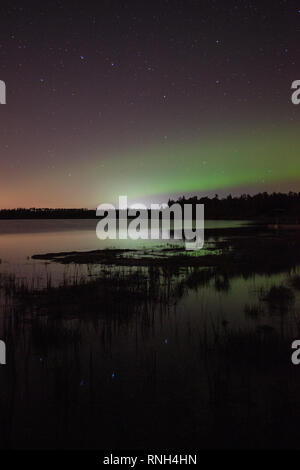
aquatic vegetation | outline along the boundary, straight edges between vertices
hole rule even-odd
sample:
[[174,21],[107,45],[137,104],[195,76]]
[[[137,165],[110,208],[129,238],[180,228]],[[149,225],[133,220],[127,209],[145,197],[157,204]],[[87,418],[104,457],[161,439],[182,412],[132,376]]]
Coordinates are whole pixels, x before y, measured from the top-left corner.
[[[226,237],[217,237],[203,255],[189,255],[178,246],[169,245],[162,249],[122,250],[117,249],[42,255],[37,257],[41,263],[46,262],[65,270],[62,280],[57,286],[48,265],[44,284],[33,278],[19,278],[15,275],[0,276],[0,318],[1,335],[7,346],[8,358],[0,394],[0,432],[4,437],[2,447],[29,447],[56,448],[66,444],[69,448],[113,448],[122,443],[123,448],[158,446],[161,441],[170,448],[247,447],[285,447],[299,443],[299,371],[292,365],[290,345],[297,331],[296,289],[286,281],[287,272],[298,273],[293,269],[299,254],[289,235],[257,237],[252,230]],[[278,309],[288,315],[273,315]],[[274,421],[283,424],[274,431]],[[280,273],[274,282],[271,273]]]
[[246,316],[256,319],[264,313],[264,312],[263,308],[259,305],[250,305],[246,304],[244,310]]
[[289,283],[291,287],[297,290],[300,290],[300,275],[293,275],[295,276],[291,276],[289,280]]
[[268,303],[272,306],[274,307],[287,306],[291,304],[294,300],[295,297],[293,292],[290,288],[283,286],[272,286],[269,291],[262,296],[261,299],[262,300]]

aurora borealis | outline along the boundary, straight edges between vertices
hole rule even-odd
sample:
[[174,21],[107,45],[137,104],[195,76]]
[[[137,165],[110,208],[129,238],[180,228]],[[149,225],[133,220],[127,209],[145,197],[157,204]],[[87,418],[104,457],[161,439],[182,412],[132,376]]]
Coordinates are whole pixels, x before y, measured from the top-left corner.
[[72,2],[45,2],[34,9],[23,2],[8,3],[1,16],[0,57],[0,79],[5,81],[7,88],[7,104],[0,107],[0,207],[94,207],[103,202],[115,202],[120,194],[126,194],[133,201],[164,201],[175,194],[238,194],[246,192],[300,190],[299,136],[300,108],[291,103],[291,83],[300,77],[298,45],[300,37],[300,10],[295,1],[279,1],[270,8],[270,2],[231,0],[227,2],[187,0],[144,2],[122,2],[114,1],[86,2],[83,7],[75,7]]

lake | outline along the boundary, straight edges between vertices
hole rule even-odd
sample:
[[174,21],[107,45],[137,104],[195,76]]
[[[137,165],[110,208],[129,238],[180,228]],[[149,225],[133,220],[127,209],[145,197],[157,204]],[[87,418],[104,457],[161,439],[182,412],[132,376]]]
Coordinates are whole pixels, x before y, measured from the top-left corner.
[[[76,219],[74,220],[69,219],[67,220],[0,220],[0,272],[5,273],[14,273],[20,276],[32,278],[32,276],[36,276],[43,280],[46,274],[52,273],[53,279],[60,280],[63,271],[60,265],[48,266],[46,271],[44,263],[30,259],[32,255],[42,253],[72,251],[84,251],[116,247],[118,248],[154,247],[168,243],[164,240],[160,241],[142,240],[135,241],[129,240],[99,240],[96,235],[96,230],[97,220]],[[229,228],[247,225],[249,222],[242,221],[220,220],[210,220],[205,222],[205,228]],[[177,242],[172,239],[172,243]]]
[[[3,447],[24,448],[52,448],[56,447],[85,448],[158,448],[163,441],[166,448],[200,448],[272,444],[284,447],[287,439],[276,426],[277,435],[270,437],[269,433],[273,420],[287,416],[292,427],[296,430],[299,415],[287,406],[281,412],[282,400],[291,403],[297,399],[298,382],[294,370],[290,372],[290,339],[296,337],[299,325],[300,299],[298,286],[299,264],[284,265],[271,263],[266,252],[266,269],[263,269],[261,250],[257,255],[257,269],[249,266],[252,257],[241,251],[248,264],[236,272],[234,266],[226,267],[229,257],[217,269],[162,265],[158,267],[79,265],[29,259],[33,254],[72,251],[85,251],[109,248],[162,248],[158,242],[99,241],[95,235],[96,220],[78,220],[4,221],[0,223],[0,250],[2,282],[0,286],[0,338],[7,342],[7,365],[1,368],[0,418]],[[206,242],[217,245],[223,239],[227,229],[237,229],[235,239],[247,222],[231,221],[207,221],[206,229],[222,229],[222,238],[213,237]],[[277,243],[278,236],[250,233],[248,239],[263,240],[268,235],[272,243]],[[278,392],[268,403],[268,394],[278,373]],[[223,248],[232,256],[239,246]]]

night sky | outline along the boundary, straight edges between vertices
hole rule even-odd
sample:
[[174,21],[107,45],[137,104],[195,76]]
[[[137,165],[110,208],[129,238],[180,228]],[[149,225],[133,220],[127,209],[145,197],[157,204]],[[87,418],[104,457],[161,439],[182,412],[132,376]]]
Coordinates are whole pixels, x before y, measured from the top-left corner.
[[291,103],[291,83],[300,78],[300,1],[212,1],[190,0],[130,1],[101,0],[92,2],[47,1],[41,2],[0,2],[0,79],[7,83],[7,105],[0,105],[0,207],[94,207],[103,202],[115,202],[120,194],[128,195],[131,201],[149,202],[166,201],[169,196],[185,194],[224,195],[263,191],[300,191],[300,107]]

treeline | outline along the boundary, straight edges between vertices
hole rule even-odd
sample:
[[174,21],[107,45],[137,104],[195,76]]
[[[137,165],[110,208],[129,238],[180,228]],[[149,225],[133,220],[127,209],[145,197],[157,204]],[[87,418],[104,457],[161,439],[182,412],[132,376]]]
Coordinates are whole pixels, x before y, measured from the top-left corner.
[[58,208],[54,209],[48,208],[32,208],[28,209],[22,208],[18,208],[14,209],[4,209],[0,210],[0,219],[91,219],[96,217],[96,210],[80,209],[68,209]]
[[[282,193],[275,193],[269,194],[265,192],[251,196],[244,194],[238,197],[233,197],[230,195],[225,198],[219,198],[217,194],[214,198],[204,197],[199,198],[196,196],[188,198],[182,196],[177,201],[171,200],[168,201],[169,206],[177,202],[182,206],[185,204],[192,204],[195,209],[196,204],[205,204],[205,219],[263,219],[275,221],[290,221],[294,223],[300,223],[300,193],[290,192],[288,194]],[[96,210],[82,209],[67,209],[59,208],[55,209],[47,208],[33,208],[29,209],[21,208],[15,209],[6,209],[0,210],[0,219],[92,219],[96,218]]]
[[180,205],[191,204],[194,206],[197,204],[205,204],[205,218],[210,219],[269,219],[282,221],[289,220],[300,224],[300,193],[291,192],[287,193],[275,193],[269,194],[264,192],[254,195],[244,194],[238,197],[233,197],[230,195],[225,198],[220,198],[216,194],[214,198],[203,197],[199,198],[196,196],[188,198],[181,196],[177,201],[171,200],[168,201],[169,206],[175,203],[179,203]]

